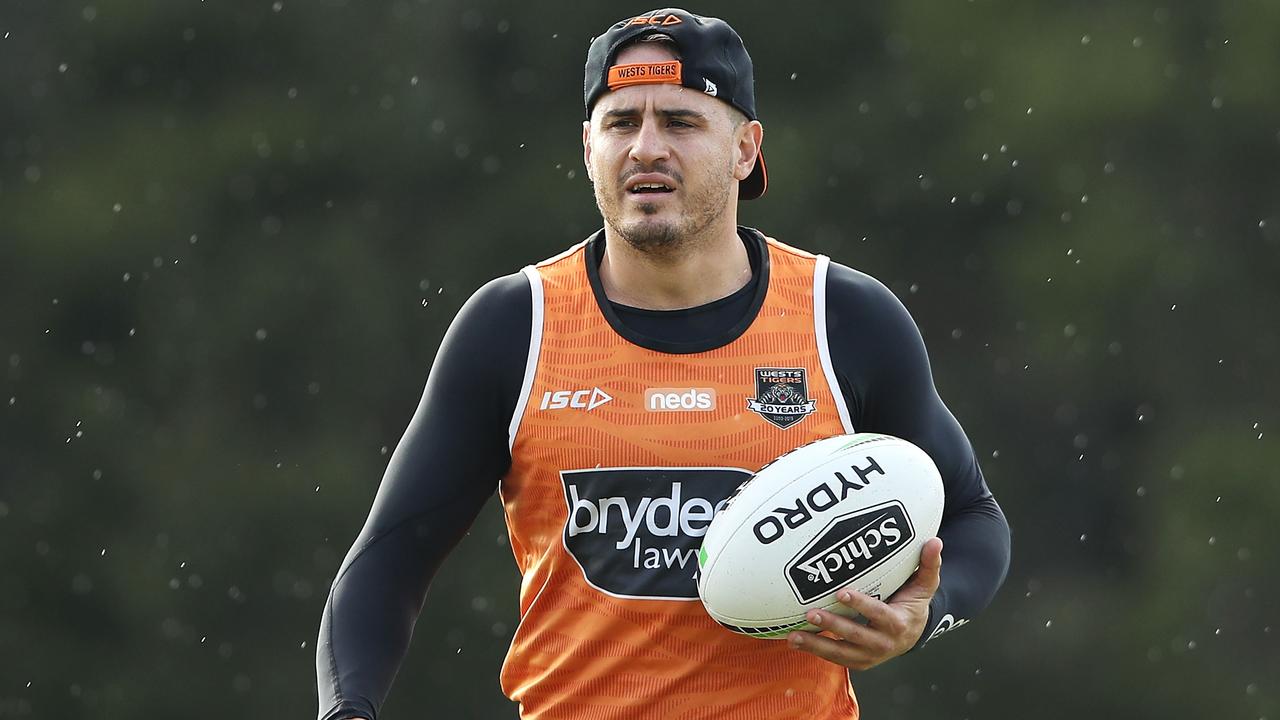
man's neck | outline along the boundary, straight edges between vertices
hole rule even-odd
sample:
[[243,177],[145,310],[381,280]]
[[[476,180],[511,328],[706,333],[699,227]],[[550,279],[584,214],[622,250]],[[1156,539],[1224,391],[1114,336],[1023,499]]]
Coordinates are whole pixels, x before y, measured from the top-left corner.
[[598,268],[605,295],[612,301],[633,307],[658,310],[673,310],[699,306],[727,296],[746,285],[751,280],[751,268],[748,253],[734,226],[689,244],[677,251],[669,254],[655,254],[636,249],[606,226],[604,255]]

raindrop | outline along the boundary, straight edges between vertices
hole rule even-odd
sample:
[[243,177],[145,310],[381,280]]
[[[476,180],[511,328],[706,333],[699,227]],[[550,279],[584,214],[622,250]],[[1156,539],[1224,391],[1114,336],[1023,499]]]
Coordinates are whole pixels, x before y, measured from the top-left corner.
[[1091,41],[1091,36],[1087,34],[1082,36],[1080,41],[1082,45],[1089,45]]
[[1145,497],[1147,491],[1144,486],[1139,486],[1136,491],[1136,495],[1139,497]]
[[267,330],[263,328],[258,328],[255,333],[255,338],[260,341],[262,341],[266,339],[268,335]]
[[121,203],[115,203],[112,208],[113,212],[118,213],[122,212],[123,206]]
[[796,80],[798,77],[798,73],[794,72],[790,74],[790,80]]

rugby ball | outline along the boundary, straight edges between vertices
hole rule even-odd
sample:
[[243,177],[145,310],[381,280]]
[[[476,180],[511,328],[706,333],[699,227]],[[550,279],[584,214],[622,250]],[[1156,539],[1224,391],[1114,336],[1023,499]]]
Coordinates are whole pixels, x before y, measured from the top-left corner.
[[885,600],[917,570],[922,545],[937,534],[943,510],[944,493],[940,474],[927,453],[908,441],[885,435],[865,433],[828,437],[788,452],[754,474],[731,495],[709,526],[699,551],[698,594],[709,615],[731,631],[759,638],[780,639],[795,630],[817,630],[805,619],[806,612],[817,607],[850,617],[857,613],[837,600],[837,592],[848,587]]

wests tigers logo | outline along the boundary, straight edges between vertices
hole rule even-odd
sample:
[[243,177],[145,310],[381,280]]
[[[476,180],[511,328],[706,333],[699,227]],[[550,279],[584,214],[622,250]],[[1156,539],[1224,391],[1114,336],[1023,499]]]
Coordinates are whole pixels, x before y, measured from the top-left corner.
[[807,376],[804,368],[755,368],[756,398],[747,398],[747,408],[783,430],[791,427],[816,410],[816,401],[809,399],[807,388]]

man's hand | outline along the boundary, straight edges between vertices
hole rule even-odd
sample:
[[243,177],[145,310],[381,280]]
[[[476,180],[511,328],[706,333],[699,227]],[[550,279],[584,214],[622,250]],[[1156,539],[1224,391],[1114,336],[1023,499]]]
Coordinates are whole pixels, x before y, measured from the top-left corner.
[[788,635],[788,642],[793,648],[808,652],[834,663],[859,671],[871,668],[906,652],[914,646],[921,636],[927,623],[930,601],[938,589],[940,578],[942,541],[932,537],[922,548],[920,566],[914,575],[886,603],[853,590],[841,591],[837,597],[841,603],[855,610],[869,621],[866,625],[828,611],[814,610],[806,614],[809,622],[837,636],[840,640],[826,638],[810,632],[793,632]]

